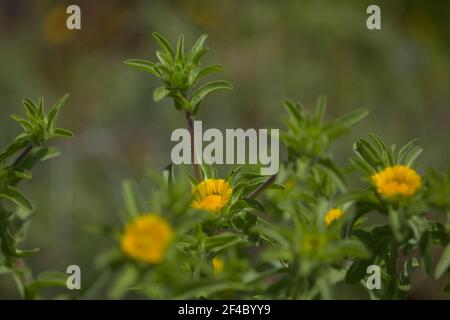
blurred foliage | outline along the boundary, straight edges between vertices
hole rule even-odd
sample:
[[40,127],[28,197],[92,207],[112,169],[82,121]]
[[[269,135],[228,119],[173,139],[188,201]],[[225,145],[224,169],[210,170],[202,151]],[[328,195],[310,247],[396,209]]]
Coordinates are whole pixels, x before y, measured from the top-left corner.
[[[412,136],[420,138],[421,145],[426,151],[419,160],[422,167],[435,166],[435,174],[427,174],[427,198],[441,210],[448,205],[448,175],[439,170],[448,166],[450,150],[444,142],[448,135],[449,103],[449,53],[450,35],[449,2],[430,3],[418,0],[381,3],[382,31],[367,31],[365,10],[371,1],[244,1],[107,1],[57,1],[5,0],[0,3],[0,80],[1,102],[4,115],[17,113],[17,103],[25,93],[34,97],[45,91],[52,100],[61,92],[70,91],[75,108],[68,109],[62,122],[78,133],[70,144],[58,144],[65,155],[34,173],[40,183],[24,183],[22,187],[27,194],[32,194],[38,209],[27,242],[42,249],[39,254],[28,258],[30,265],[37,271],[49,269],[63,270],[74,262],[83,269],[83,282],[89,283],[97,276],[92,268],[92,257],[109,242],[84,231],[85,226],[94,223],[121,224],[116,214],[122,206],[120,184],[126,176],[137,180],[144,190],[150,190],[155,183],[149,181],[144,173],[151,169],[165,168],[171,146],[167,142],[173,129],[184,126],[183,117],[174,117],[171,108],[157,108],[151,98],[153,89],[159,86],[157,80],[123,67],[122,61],[130,57],[150,57],[158,45],[149,39],[153,31],[164,33],[173,43],[181,31],[190,42],[203,33],[209,34],[209,45],[215,49],[205,59],[207,65],[218,61],[225,66],[224,78],[231,80],[235,87],[234,94],[222,94],[206,99],[198,115],[211,127],[223,128],[244,127],[277,127],[281,126],[279,101],[288,96],[309,104],[324,92],[332,103],[325,118],[333,118],[362,106],[371,111],[371,118],[335,142],[323,157],[334,154],[334,163],[346,167],[351,143],[369,132],[381,132],[385,139],[406,143]],[[72,32],[65,29],[65,4],[78,3],[82,9],[82,30]],[[441,297],[438,283],[424,281],[420,275],[415,277],[417,288],[410,293],[414,297]],[[3,134],[0,141],[5,146],[18,131],[2,116],[0,120]],[[13,283],[1,277],[0,288],[3,297],[16,297]],[[347,177],[350,187],[360,185],[355,174]],[[361,294],[345,287],[345,292],[352,297]],[[247,268],[237,262],[232,268]],[[315,136],[312,142],[325,137]],[[224,257],[225,263],[235,260]],[[379,222],[384,218],[370,217]]]
[[38,103],[26,98],[23,102],[25,109],[25,118],[14,114],[12,118],[23,128],[23,133],[19,134],[10,144],[6,146],[0,154],[0,259],[0,273],[12,276],[22,297],[29,299],[36,297],[38,288],[44,284],[48,286],[59,285],[65,286],[65,274],[48,272],[41,274],[35,281],[31,272],[27,267],[23,259],[37,252],[40,249],[23,250],[18,248],[23,243],[30,220],[35,209],[31,202],[17,187],[20,181],[33,178],[30,169],[40,162],[59,156],[59,151],[53,147],[47,147],[42,144],[55,137],[72,137],[72,133],[66,129],[55,127],[55,121],[68,95],[63,95],[46,115],[43,97],[40,97]]

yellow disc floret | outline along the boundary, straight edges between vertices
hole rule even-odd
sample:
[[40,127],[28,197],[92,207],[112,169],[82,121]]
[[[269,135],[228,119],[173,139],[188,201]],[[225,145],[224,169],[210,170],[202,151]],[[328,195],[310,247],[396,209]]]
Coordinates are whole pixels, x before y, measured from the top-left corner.
[[214,269],[214,274],[216,275],[222,272],[224,268],[224,262],[221,258],[217,257],[214,257],[212,261],[213,271]]
[[342,210],[338,208],[333,208],[329,210],[325,216],[324,220],[326,224],[326,225],[330,225],[333,221],[340,219],[344,214]]
[[200,209],[211,212],[216,213],[226,205],[229,201],[232,193],[232,189],[228,182],[223,179],[207,179],[196,186],[193,191],[194,199],[192,203],[192,207],[195,208]]
[[375,174],[371,177],[374,184],[378,193],[386,197],[390,197],[398,195],[405,196],[407,197],[413,195],[421,186],[421,178],[416,172],[416,171],[408,167],[400,165],[397,165],[392,167],[388,167],[381,171]]
[[163,259],[168,247],[172,241],[174,233],[170,225],[161,217],[155,214],[146,214],[137,218],[126,226],[125,230],[122,236],[120,245],[123,252],[132,258],[154,264],[160,263]]

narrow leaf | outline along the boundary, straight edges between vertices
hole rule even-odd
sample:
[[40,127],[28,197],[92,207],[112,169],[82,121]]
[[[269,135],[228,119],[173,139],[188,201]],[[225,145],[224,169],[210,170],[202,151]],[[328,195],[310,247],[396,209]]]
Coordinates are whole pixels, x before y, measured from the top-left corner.
[[127,65],[136,69],[142,70],[154,75],[158,76],[158,74],[156,70],[155,69],[155,64],[149,61],[141,59],[130,59],[123,62]]
[[23,209],[32,212],[34,209],[32,204],[23,193],[19,190],[11,186],[8,186],[4,191],[4,192],[0,194],[0,198],[6,199],[11,201]]
[[233,89],[233,87],[231,83],[227,81],[222,80],[218,80],[216,81],[208,82],[196,90],[192,95],[191,100],[191,104],[195,107],[206,95],[215,90],[222,89]]
[[156,88],[153,92],[153,100],[156,102],[161,100],[166,97],[166,96],[170,94],[170,90],[169,90],[164,86],[163,86]]
[[165,38],[160,34],[156,32],[153,32],[153,36],[160,46],[166,53],[170,55],[171,58],[175,57],[174,56],[174,51],[172,47],[166,38]]
[[449,243],[443,252],[443,253],[436,267],[434,275],[436,279],[439,279],[446,271],[450,266],[450,245]]

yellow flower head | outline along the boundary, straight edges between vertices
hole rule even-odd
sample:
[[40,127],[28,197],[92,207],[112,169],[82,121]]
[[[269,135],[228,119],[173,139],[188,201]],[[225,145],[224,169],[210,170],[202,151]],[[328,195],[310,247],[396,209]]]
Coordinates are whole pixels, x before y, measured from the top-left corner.
[[337,208],[331,208],[333,209],[329,210],[325,216],[324,220],[326,224],[326,225],[330,225],[333,221],[340,219],[344,214],[344,213],[341,209]]
[[391,197],[396,195],[409,196],[413,195],[421,186],[421,177],[412,169],[408,167],[400,165],[395,166],[386,168],[382,171],[371,176],[372,180],[376,187],[378,193],[386,197]]
[[224,267],[224,263],[222,259],[218,257],[214,257],[212,261],[212,265],[214,270],[214,274],[217,274],[223,271]]
[[154,264],[160,263],[163,259],[168,247],[172,241],[174,233],[170,225],[166,221],[156,214],[147,214],[139,217],[129,224],[126,227],[121,239],[121,249],[132,258]]
[[226,205],[230,199],[232,193],[232,189],[229,184],[223,179],[207,179],[196,186],[193,191],[194,199],[192,203],[192,207],[195,208],[200,209],[211,212],[216,213]]
[[76,34],[73,30],[69,30],[66,26],[66,20],[68,16],[66,12],[66,6],[61,4],[54,7],[48,12],[44,18],[42,28],[42,32],[45,39],[49,42],[53,44],[58,44],[63,43],[68,40]]

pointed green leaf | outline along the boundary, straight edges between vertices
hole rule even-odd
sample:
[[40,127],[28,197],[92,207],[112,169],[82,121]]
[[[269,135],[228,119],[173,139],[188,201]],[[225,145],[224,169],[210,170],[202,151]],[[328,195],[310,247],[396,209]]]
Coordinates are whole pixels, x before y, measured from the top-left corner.
[[147,72],[156,76],[159,76],[156,70],[155,69],[155,64],[149,61],[141,59],[129,59],[124,62],[127,65],[136,69],[142,70]]
[[172,58],[174,57],[174,51],[172,47],[166,38],[165,38],[160,34],[156,32],[153,32],[153,36],[163,50]]
[[38,113],[40,118],[43,118],[44,116],[44,103],[42,95],[40,98],[39,96],[38,105]]
[[198,65],[200,61],[200,59],[210,50],[207,48],[202,48],[202,49],[197,52],[197,53],[193,55],[191,59],[193,64],[196,65]]
[[62,128],[57,128],[54,130],[54,134],[57,136],[68,138],[70,138],[74,136],[74,134],[69,130]]
[[156,88],[153,92],[153,100],[156,102],[161,100],[166,97],[166,96],[170,94],[170,90],[169,90],[164,86],[163,86]]
[[126,180],[122,182],[122,193],[125,204],[126,210],[128,214],[129,217],[132,218],[137,217],[141,212],[136,193],[135,189],[131,181],[127,180]]
[[24,100],[23,98],[23,103],[26,110],[29,115],[34,116],[36,115],[37,111],[37,107],[35,103],[31,100],[27,98],[25,98]]
[[216,81],[212,81],[207,83],[203,85],[194,92],[190,100],[192,105],[195,107],[199,102],[203,100],[206,95],[213,91],[220,89],[233,89],[233,87],[231,83],[227,81],[222,80],[218,80]]
[[214,65],[210,65],[206,66],[200,70],[196,78],[196,80],[198,80],[212,73],[217,72],[223,71],[223,67],[219,65],[215,64]]
[[20,207],[30,212],[32,212],[34,209],[32,204],[23,193],[19,190],[11,186],[9,186],[0,194],[0,198],[6,199],[11,201]]
[[180,62],[182,61],[184,54],[184,36],[185,35],[181,34],[178,39],[177,43],[176,52],[176,60]]
[[434,275],[436,279],[439,279],[446,271],[450,266],[450,245],[449,243],[443,252],[441,257],[436,267]]
[[194,57],[203,49],[204,43],[208,35],[204,34],[202,35],[201,35],[190,50],[187,56],[189,61],[191,61],[193,62]]
[[316,106],[316,108],[315,119],[318,124],[321,124],[323,120],[324,115],[326,110],[326,97],[323,95],[321,95],[318,99]]

